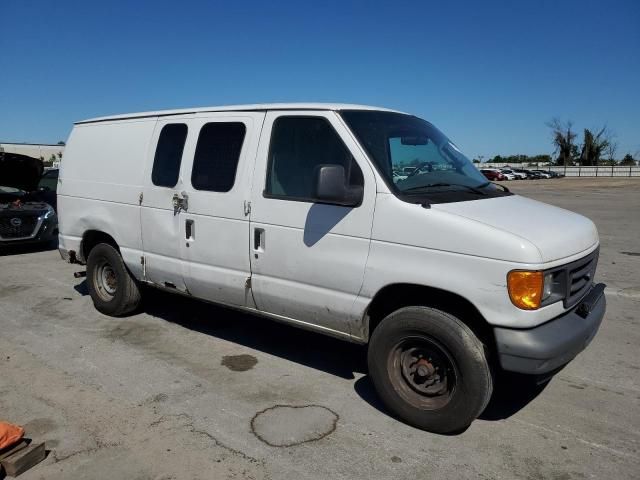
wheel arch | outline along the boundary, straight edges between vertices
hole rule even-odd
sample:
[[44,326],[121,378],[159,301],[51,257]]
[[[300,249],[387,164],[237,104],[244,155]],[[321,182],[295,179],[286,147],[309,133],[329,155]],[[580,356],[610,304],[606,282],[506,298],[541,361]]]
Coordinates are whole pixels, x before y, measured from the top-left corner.
[[118,244],[112,235],[100,230],[92,230],[84,231],[80,245],[81,260],[86,263],[87,260],[92,249],[97,245],[101,243],[111,244],[119,253],[120,249]]
[[397,283],[384,286],[376,293],[366,309],[363,322],[364,332],[364,340],[368,342],[373,332],[383,319],[391,313],[401,308],[409,306],[422,306],[434,308],[446,312],[455,316],[472,330],[485,345],[489,348],[490,352],[495,352],[495,339],[492,328],[476,307],[466,298],[456,293],[433,287],[410,283]]

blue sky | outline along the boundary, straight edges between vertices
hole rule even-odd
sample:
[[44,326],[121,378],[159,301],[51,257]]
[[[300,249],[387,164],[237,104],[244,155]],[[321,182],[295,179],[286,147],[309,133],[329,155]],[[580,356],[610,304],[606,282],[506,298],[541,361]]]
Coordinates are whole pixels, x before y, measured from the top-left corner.
[[545,123],[555,116],[573,120],[577,128],[595,128],[606,123],[617,135],[618,155],[640,152],[640,0],[605,1],[452,2],[244,1],[137,1],[1,0],[0,57],[0,141],[55,142],[66,139],[74,121],[99,115],[181,107],[277,101],[334,101],[385,106],[410,112],[436,123],[468,156],[551,153],[550,134]]

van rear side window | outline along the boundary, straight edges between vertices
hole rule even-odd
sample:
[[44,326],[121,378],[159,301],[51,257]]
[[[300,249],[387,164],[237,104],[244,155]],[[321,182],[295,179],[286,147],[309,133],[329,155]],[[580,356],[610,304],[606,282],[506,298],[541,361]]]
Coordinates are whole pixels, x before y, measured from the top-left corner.
[[162,129],[160,133],[156,150],[152,172],[152,181],[154,185],[166,187],[175,187],[178,181],[182,155],[187,134],[188,129],[186,124],[167,124]]
[[198,190],[202,190],[218,192],[228,192],[234,186],[237,168],[246,131],[245,125],[239,122],[221,123],[205,123],[200,132],[195,153],[191,179],[193,187]]

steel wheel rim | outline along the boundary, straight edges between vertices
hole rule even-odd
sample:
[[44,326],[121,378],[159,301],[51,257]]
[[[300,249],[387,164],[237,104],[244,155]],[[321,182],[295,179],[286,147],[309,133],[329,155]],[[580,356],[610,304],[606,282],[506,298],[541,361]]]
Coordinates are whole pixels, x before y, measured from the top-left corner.
[[113,299],[117,291],[118,284],[116,271],[106,260],[101,259],[96,266],[94,273],[94,285],[96,286],[96,290],[101,299],[105,301],[109,301]]
[[436,410],[442,408],[450,402],[454,394],[459,376],[455,363],[452,357],[445,347],[434,339],[421,335],[406,337],[397,342],[390,351],[387,364],[390,379],[394,389],[406,402],[417,408],[428,410]]

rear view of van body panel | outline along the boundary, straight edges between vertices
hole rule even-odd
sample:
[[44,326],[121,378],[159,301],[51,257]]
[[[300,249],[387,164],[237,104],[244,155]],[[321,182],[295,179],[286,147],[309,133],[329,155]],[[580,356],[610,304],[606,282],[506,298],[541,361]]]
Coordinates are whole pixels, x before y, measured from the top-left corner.
[[71,134],[61,169],[61,181],[58,192],[58,208],[65,213],[60,224],[60,248],[81,255],[80,245],[83,235],[89,230],[98,230],[118,239],[120,250],[127,265],[140,265],[139,257],[142,249],[140,230],[139,206],[142,181],[150,142],[156,123],[156,118],[125,121],[75,125]]

